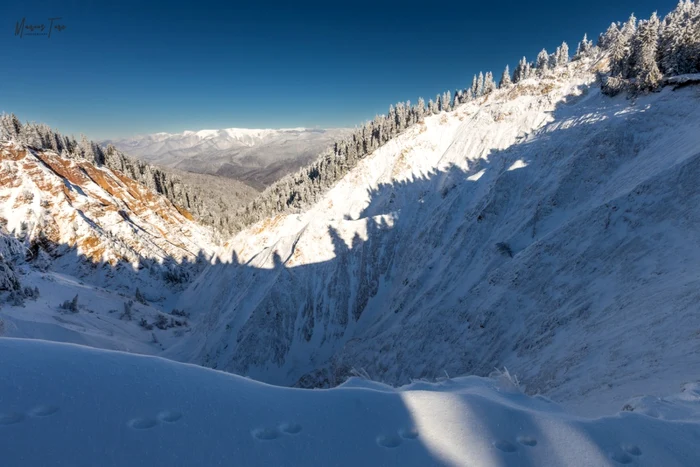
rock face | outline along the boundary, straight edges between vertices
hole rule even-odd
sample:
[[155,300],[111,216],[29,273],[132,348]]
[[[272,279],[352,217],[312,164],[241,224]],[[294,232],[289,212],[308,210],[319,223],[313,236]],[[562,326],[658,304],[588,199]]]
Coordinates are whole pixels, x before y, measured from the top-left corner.
[[534,392],[541,391],[565,401],[612,390],[609,400],[624,399],[650,370],[660,373],[668,391],[690,369],[699,370],[700,362],[690,357],[700,351],[700,341],[687,337],[700,327],[697,291],[700,279],[700,249],[695,231],[700,223],[700,194],[694,181],[700,174],[700,109],[697,88],[669,89],[633,101],[602,96],[593,74],[597,65],[582,59],[556,79],[527,80],[446,113],[430,117],[367,157],[308,212],[268,219],[234,236],[221,263],[208,268],[183,295],[178,306],[200,314],[200,325],[192,339],[171,350],[170,356],[280,384],[314,386],[336,385],[355,370],[388,383],[471,373],[484,374],[505,365]]
[[36,150],[16,144],[3,143],[0,147],[0,228],[32,246],[38,245],[47,249],[71,249],[92,262],[115,264],[125,262],[137,265],[145,260],[156,261],[171,259],[177,262],[196,260],[198,256],[209,254],[213,251],[212,232],[193,221],[189,212],[172,204],[164,197],[142,186],[118,171],[96,166],[85,160],[64,158],[49,150]]

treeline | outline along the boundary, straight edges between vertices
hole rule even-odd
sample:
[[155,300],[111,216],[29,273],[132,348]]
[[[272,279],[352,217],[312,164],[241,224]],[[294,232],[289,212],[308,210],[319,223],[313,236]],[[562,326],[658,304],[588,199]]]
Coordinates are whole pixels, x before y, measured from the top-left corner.
[[675,9],[661,21],[655,12],[648,20],[637,21],[633,14],[624,24],[612,23],[606,32],[600,36],[599,46],[609,53],[610,65],[610,74],[603,79],[603,91],[610,96],[625,91],[639,93],[654,91],[661,85],[664,76],[700,73],[700,1],[681,0]]
[[233,233],[236,227],[236,203],[232,200],[225,200],[213,194],[205,188],[184,183],[181,178],[170,173],[163,169],[126,156],[111,145],[103,148],[83,135],[80,140],[58,133],[45,124],[27,123],[22,124],[14,114],[3,114],[0,118],[0,140],[14,141],[36,149],[53,150],[63,157],[68,158],[85,160],[93,164],[122,172],[130,178],[164,196],[174,204],[189,211],[196,219],[220,232],[228,234]]

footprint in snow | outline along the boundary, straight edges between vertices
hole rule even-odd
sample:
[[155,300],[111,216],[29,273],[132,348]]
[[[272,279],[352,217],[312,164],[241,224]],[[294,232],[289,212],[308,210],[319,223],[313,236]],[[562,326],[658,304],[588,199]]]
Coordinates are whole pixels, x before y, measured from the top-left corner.
[[376,439],[377,444],[382,447],[389,448],[393,448],[397,447],[402,443],[402,439],[400,436],[393,434],[382,434],[384,435],[379,435]]
[[266,440],[273,440],[278,438],[281,436],[281,432],[275,427],[273,428],[262,428],[254,429],[251,433],[256,439],[268,441]]
[[399,434],[402,438],[407,439],[416,439],[419,435],[419,434],[416,428],[403,428],[399,430]]
[[625,444],[620,447],[625,451],[625,452],[631,455],[636,456],[640,456],[643,454],[642,453],[641,449],[637,446],[633,444]]
[[303,430],[302,429],[301,425],[296,423],[290,422],[286,422],[278,425],[278,429],[283,433],[289,434],[293,434],[294,435],[299,433]]
[[22,421],[25,417],[20,413],[13,412],[9,413],[0,413],[0,425],[9,425],[18,423]]
[[157,420],[149,418],[136,418],[129,421],[128,424],[131,428],[140,430],[149,429],[154,427],[158,424]]
[[172,423],[176,422],[182,418],[182,413],[175,411],[169,410],[165,410],[158,413],[157,418],[161,421],[168,423]]
[[610,454],[610,458],[614,461],[620,464],[629,464],[633,462],[633,458],[628,453],[624,452],[615,452]]
[[51,405],[41,405],[35,407],[29,411],[29,415],[35,417],[47,417],[52,415],[59,411],[59,407]]
[[515,452],[518,449],[515,445],[510,442],[506,440],[497,440],[493,442],[493,444],[496,448],[504,452],[509,453]]
[[519,443],[526,446],[532,447],[536,445],[537,445],[537,441],[535,438],[528,436],[518,436],[516,439],[518,443]]

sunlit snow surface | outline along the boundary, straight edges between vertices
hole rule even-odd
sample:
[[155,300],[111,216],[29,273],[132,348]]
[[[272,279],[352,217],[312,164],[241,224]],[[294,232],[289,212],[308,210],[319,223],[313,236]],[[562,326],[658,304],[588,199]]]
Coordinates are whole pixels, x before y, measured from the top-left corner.
[[466,377],[431,384],[419,382],[397,389],[355,378],[332,390],[305,390],[274,387],[229,374],[157,358],[42,341],[1,338],[0,343],[0,443],[4,467],[47,466],[91,467],[98,466],[358,466],[377,465],[418,466],[443,465],[514,466],[596,466],[615,465],[690,466],[700,460],[699,386],[690,386],[679,396],[656,403],[639,401],[634,411],[594,420],[567,415],[545,398],[524,396],[504,377],[493,379]]

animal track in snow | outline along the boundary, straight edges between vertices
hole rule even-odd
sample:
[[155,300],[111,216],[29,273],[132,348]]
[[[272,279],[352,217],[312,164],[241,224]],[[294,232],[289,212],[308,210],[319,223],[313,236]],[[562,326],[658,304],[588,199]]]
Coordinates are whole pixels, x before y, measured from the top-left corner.
[[386,435],[379,435],[376,439],[377,445],[387,448],[394,448],[399,446],[402,442],[401,437],[394,434],[390,434]]
[[141,430],[153,428],[161,422],[165,422],[167,424],[174,423],[182,418],[182,413],[174,410],[163,410],[157,414],[155,418],[145,417],[135,418],[126,423],[130,428]]
[[9,425],[21,422],[24,418],[23,414],[15,412],[9,413],[0,413],[0,425]]
[[288,434],[292,434],[294,435],[299,433],[303,430],[300,424],[290,422],[286,422],[278,425],[278,429],[282,432]]
[[615,452],[610,455],[611,459],[620,464],[628,464],[632,463],[633,459],[630,455],[625,452]]
[[149,418],[137,418],[129,421],[128,424],[131,428],[138,429],[140,430],[154,428],[157,424],[157,420]]
[[29,415],[36,417],[46,417],[54,414],[59,411],[59,407],[51,405],[41,405],[35,407],[29,411]]
[[158,413],[157,418],[161,421],[168,423],[174,423],[182,418],[182,413],[177,411],[165,410]]
[[511,453],[516,451],[517,447],[513,444],[510,442],[506,440],[497,440],[493,442],[493,444],[496,448],[504,452]]
[[256,438],[260,440],[271,440],[279,438],[281,436],[281,432],[276,428],[261,428],[252,430],[252,435]]
[[526,446],[532,447],[536,445],[537,445],[537,441],[535,438],[528,436],[518,436],[516,439],[518,443],[519,443]]
[[419,434],[416,428],[403,428],[399,430],[399,434],[402,438],[407,439],[416,439],[419,435]]
[[631,455],[636,456],[640,456],[643,454],[642,453],[641,449],[637,446],[633,444],[625,444],[620,447],[625,451],[625,452]]

